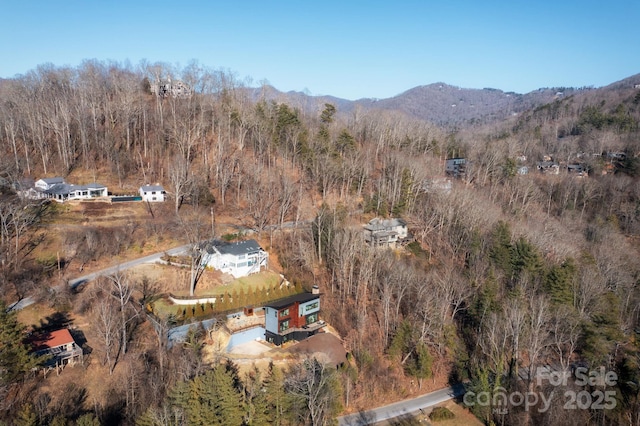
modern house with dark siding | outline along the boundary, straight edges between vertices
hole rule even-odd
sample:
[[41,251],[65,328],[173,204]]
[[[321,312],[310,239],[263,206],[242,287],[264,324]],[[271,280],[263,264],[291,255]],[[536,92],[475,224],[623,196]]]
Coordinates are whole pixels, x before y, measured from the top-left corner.
[[312,293],[302,293],[275,301],[264,306],[265,314],[265,340],[276,345],[280,345],[291,340],[303,340],[315,334],[327,324],[323,321],[319,320],[320,302],[320,295],[316,287]]

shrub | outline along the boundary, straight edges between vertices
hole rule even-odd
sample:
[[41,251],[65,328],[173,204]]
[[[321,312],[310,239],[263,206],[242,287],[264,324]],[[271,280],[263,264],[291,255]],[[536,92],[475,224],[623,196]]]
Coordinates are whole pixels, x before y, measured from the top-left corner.
[[430,420],[435,421],[439,421],[450,420],[454,418],[455,416],[450,410],[445,407],[435,407],[432,411],[429,416]]

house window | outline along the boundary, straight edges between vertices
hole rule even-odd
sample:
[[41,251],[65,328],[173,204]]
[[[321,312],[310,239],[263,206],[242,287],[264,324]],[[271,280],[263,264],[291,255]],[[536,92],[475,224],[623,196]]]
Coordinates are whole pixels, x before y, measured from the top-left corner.
[[287,330],[288,328],[289,330],[289,320],[285,320],[281,322],[280,323],[279,331],[282,332]]
[[318,312],[311,314],[310,315],[306,317],[306,324],[310,324],[314,323],[318,321]]
[[284,317],[289,316],[289,308],[285,309],[281,311],[280,312],[280,317]]
[[317,301],[313,303],[305,306],[305,312],[307,312],[318,308],[319,306],[319,302]]

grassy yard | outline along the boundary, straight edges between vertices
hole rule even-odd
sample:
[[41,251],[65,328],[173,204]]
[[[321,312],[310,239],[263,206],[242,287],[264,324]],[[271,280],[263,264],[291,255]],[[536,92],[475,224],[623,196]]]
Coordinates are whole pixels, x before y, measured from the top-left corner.
[[[216,296],[222,294],[234,294],[234,292],[241,293],[243,292],[248,293],[249,291],[254,292],[257,290],[264,288],[272,288],[276,285],[279,285],[282,279],[279,274],[271,271],[267,271],[236,279],[228,284],[224,284],[211,288],[196,291],[196,296],[201,297],[205,297]],[[173,292],[174,295],[186,297],[190,294],[187,289],[180,291]]]
[[[175,315],[180,316],[184,309],[187,319],[194,316],[198,318],[209,317],[215,313],[238,309],[248,305],[259,306],[267,302],[285,297],[300,292],[301,288],[292,285],[280,287],[282,279],[280,275],[274,272],[267,271],[237,279],[227,284],[196,292],[197,298],[225,296],[226,300],[216,302],[216,306],[186,305],[175,305],[169,299],[164,297],[153,303],[153,311],[157,317],[165,318],[169,315]],[[188,291],[183,290],[172,294],[176,296],[188,297]],[[193,306],[195,312],[189,313]]]

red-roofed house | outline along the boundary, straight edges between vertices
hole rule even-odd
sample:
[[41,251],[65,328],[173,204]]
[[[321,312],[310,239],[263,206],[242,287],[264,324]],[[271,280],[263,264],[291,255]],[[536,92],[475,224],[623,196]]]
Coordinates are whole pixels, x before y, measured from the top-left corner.
[[68,329],[62,329],[54,331],[47,332],[36,337],[31,341],[36,355],[43,356],[48,355],[52,357],[45,364],[51,367],[63,366],[67,364],[74,364],[78,361],[81,361],[83,353],[82,348],[78,346]]

